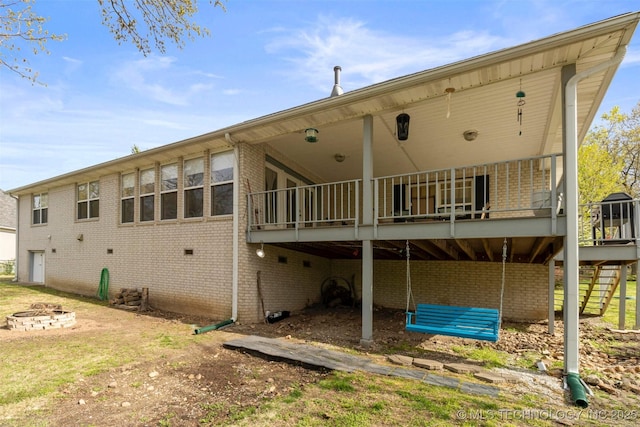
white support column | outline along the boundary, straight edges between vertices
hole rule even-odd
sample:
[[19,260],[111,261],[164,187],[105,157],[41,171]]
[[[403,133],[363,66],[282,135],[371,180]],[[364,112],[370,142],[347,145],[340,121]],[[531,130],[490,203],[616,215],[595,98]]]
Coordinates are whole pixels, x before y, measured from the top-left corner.
[[549,263],[549,274],[548,278],[549,282],[549,291],[548,314],[548,333],[554,336],[555,330],[555,323],[554,325],[555,317],[555,261],[552,259]]
[[565,295],[564,314],[564,352],[564,373],[579,373],[579,300],[578,275],[579,263],[578,240],[578,182],[577,178],[578,168],[578,161],[577,94],[577,86],[580,81],[596,73],[601,72],[620,63],[624,57],[626,50],[626,46],[622,46],[612,58],[593,67],[576,74],[575,64],[568,65],[562,68],[563,98],[564,113],[563,120],[564,168],[565,180],[565,201],[567,233],[564,240]]
[[366,240],[362,242],[362,337],[360,342],[364,346],[370,346],[373,342],[373,245],[371,240]]
[[[366,346],[372,345],[373,340],[373,245],[371,240],[362,241],[362,332],[361,345]],[[363,117],[363,167],[362,171],[363,189],[362,200],[363,198],[363,224],[368,225],[373,224],[373,162],[373,118],[370,114]]]
[[363,192],[362,196],[363,202],[363,224],[368,225],[373,224],[373,153],[372,149],[373,143],[373,118],[370,114],[363,117],[363,167],[362,172]]
[[626,300],[627,278],[627,265],[621,265],[620,275],[619,292],[619,321],[618,328],[622,330],[626,329],[625,323],[626,311]]

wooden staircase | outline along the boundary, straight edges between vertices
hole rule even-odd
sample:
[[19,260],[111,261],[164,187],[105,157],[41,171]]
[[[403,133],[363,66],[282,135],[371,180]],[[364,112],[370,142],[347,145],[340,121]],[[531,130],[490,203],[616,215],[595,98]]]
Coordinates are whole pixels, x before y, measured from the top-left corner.
[[580,307],[580,314],[594,314],[600,316],[604,315],[619,284],[621,276],[620,270],[621,266],[613,266],[603,265],[581,270],[587,275],[580,277],[579,289]]

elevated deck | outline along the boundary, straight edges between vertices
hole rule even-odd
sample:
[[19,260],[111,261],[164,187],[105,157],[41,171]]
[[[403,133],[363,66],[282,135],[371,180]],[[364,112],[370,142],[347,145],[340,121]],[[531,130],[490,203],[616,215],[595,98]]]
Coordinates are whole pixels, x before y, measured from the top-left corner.
[[[560,154],[497,163],[376,178],[372,182],[372,194],[364,194],[362,180],[309,185],[248,194],[247,242],[270,244],[329,258],[358,258],[362,240],[374,240],[374,257],[378,259],[400,259],[407,240],[411,242],[414,259],[493,261],[500,260],[504,238],[508,239],[510,262],[546,263],[561,254],[566,227],[563,205],[562,183],[559,175],[561,160]],[[580,256],[585,262],[604,263],[628,263],[638,259],[638,199],[581,206],[580,225]],[[367,215],[364,206],[372,206],[371,215]],[[602,215],[603,212],[618,212],[618,215]]]

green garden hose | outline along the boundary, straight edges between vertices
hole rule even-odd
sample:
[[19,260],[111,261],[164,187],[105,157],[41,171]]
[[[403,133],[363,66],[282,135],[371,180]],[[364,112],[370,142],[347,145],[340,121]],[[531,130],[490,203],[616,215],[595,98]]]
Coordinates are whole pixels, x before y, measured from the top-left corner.
[[100,283],[98,291],[98,295],[97,295],[100,300],[104,300],[108,299],[109,276],[109,272],[107,268],[102,268]]

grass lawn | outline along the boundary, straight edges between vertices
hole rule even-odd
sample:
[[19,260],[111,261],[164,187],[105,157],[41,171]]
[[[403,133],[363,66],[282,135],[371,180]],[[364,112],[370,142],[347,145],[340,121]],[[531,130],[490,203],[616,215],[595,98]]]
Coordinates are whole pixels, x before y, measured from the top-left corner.
[[[104,376],[120,378],[118,390],[138,391],[141,403],[148,404],[149,397],[162,391],[160,384],[152,393],[140,384],[147,378],[145,371],[141,380],[127,380],[133,366],[141,364],[164,367],[166,373],[169,361],[179,361],[183,370],[190,362],[187,356],[206,345],[213,364],[217,363],[215,356],[225,337],[225,332],[193,336],[190,325],[179,322],[159,321],[108,307],[106,303],[61,292],[40,286],[22,286],[0,281],[0,314],[10,314],[28,309],[31,302],[60,303],[65,310],[72,310],[85,321],[81,329],[51,336],[42,331],[30,336],[0,329],[1,349],[3,361],[0,368],[0,424],[13,427],[26,425],[53,426],[47,419],[64,401],[67,392]],[[319,381],[295,388],[290,392],[270,399],[251,397],[251,404],[239,405],[219,400],[204,400],[191,407],[197,417],[181,423],[172,412],[159,409],[153,414],[132,413],[131,425],[210,425],[265,426],[277,425],[308,426],[361,426],[365,425],[428,426],[472,425],[495,426],[549,426],[557,424],[547,417],[518,418],[514,415],[536,411],[558,411],[566,414],[571,408],[561,399],[551,401],[533,392],[510,392],[508,387],[496,397],[469,394],[456,389],[428,385],[420,381],[358,372],[352,373],[333,372]],[[103,379],[95,390],[101,394],[90,404],[81,407],[84,412],[101,406],[100,396],[107,396],[105,383]],[[251,371],[251,365],[236,366],[235,358],[228,361],[233,372],[238,370]],[[222,384],[211,386],[217,389],[228,387],[232,378],[224,378]],[[108,406],[109,413],[127,413],[119,406]],[[175,381],[192,382],[183,374],[176,373]],[[159,397],[159,403],[170,402],[174,394]],[[76,398],[69,406],[80,411]],[[27,423],[20,419],[25,413],[30,414]],[[470,376],[463,381],[478,381]],[[103,406],[112,403],[106,399]],[[233,395],[240,396],[239,389]]]

